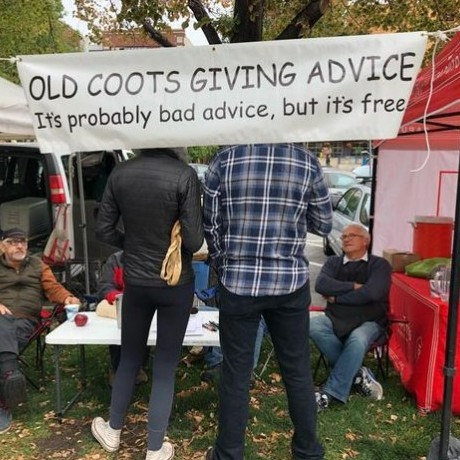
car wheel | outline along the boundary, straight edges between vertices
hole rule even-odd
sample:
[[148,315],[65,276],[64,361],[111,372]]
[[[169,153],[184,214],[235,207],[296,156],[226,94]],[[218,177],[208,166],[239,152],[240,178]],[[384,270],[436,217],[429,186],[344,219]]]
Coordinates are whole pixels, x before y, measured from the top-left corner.
[[325,255],[329,256],[334,254],[334,252],[328,241],[327,237],[324,237],[323,240],[323,251]]

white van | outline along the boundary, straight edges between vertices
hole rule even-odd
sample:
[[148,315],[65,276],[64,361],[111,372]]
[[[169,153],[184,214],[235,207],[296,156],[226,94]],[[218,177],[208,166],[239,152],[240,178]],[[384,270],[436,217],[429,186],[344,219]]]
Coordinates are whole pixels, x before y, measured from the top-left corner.
[[[69,259],[78,262],[84,259],[83,243],[84,239],[80,201],[80,187],[77,171],[77,154],[41,153],[37,144],[29,143],[0,143],[0,229],[19,227],[29,234],[29,247],[32,253],[42,253],[53,230],[58,209],[65,209]],[[116,249],[96,241],[95,234],[95,224],[99,206],[108,176],[117,163],[128,159],[133,154],[127,151],[116,150],[85,153],[80,153],[82,172],[82,186],[84,191],[86,216],[86,234],[89,260],[104,261]]]

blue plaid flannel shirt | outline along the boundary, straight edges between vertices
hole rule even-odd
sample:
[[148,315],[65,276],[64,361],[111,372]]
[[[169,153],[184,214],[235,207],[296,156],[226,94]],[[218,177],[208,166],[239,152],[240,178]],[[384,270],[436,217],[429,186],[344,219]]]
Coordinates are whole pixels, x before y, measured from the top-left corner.
[[307,231],[323,236],[330,232],[332,225],[332,208],[328,190],[324,180],[320,163],[314,155],[295,144],[256,144],[229,147],[219,152],[211,162],[206,177],[203,202],[205,235],[212,263],[217,267],[222,284],[233,293],[246,296],[284,295],[295,291],[306,283],[309,276],[308,261],[305,255]]

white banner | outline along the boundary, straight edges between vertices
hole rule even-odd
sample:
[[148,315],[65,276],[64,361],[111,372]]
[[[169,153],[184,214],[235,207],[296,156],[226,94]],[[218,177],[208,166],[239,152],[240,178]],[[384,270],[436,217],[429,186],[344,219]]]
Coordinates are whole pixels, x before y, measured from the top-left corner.
[[411,33],[247,43],[213,46],[22,56],[18,65],[21,81],[29,103],[37,139],[43,152],[57,151],[62,152],[128,148],[233,144],[346,140],[391,138],[397,135],[401,120],[424,54],[427,36],[421,32]]
[[24,92],[20,86],[13,83],[0,77],[0,133],[8,135],[14,138],[16,134],[33,136],[34,132],[31,117],[24,94]]

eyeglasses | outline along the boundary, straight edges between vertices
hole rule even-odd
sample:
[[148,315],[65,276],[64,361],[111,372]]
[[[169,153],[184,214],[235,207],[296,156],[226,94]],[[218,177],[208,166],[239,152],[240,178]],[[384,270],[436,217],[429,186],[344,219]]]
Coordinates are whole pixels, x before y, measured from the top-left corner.
[[340,239],[343,241],[344,240],[358,238],[356,237],[364,238],[364,235],[352,233],[348,234],[345,234],[341,235]]
[[4,242],[9,245],[15,247],[17,247],[21,245],[26,246],[28,243],[29,242],[25,239],[12,238],[10,239],[5,239]]

